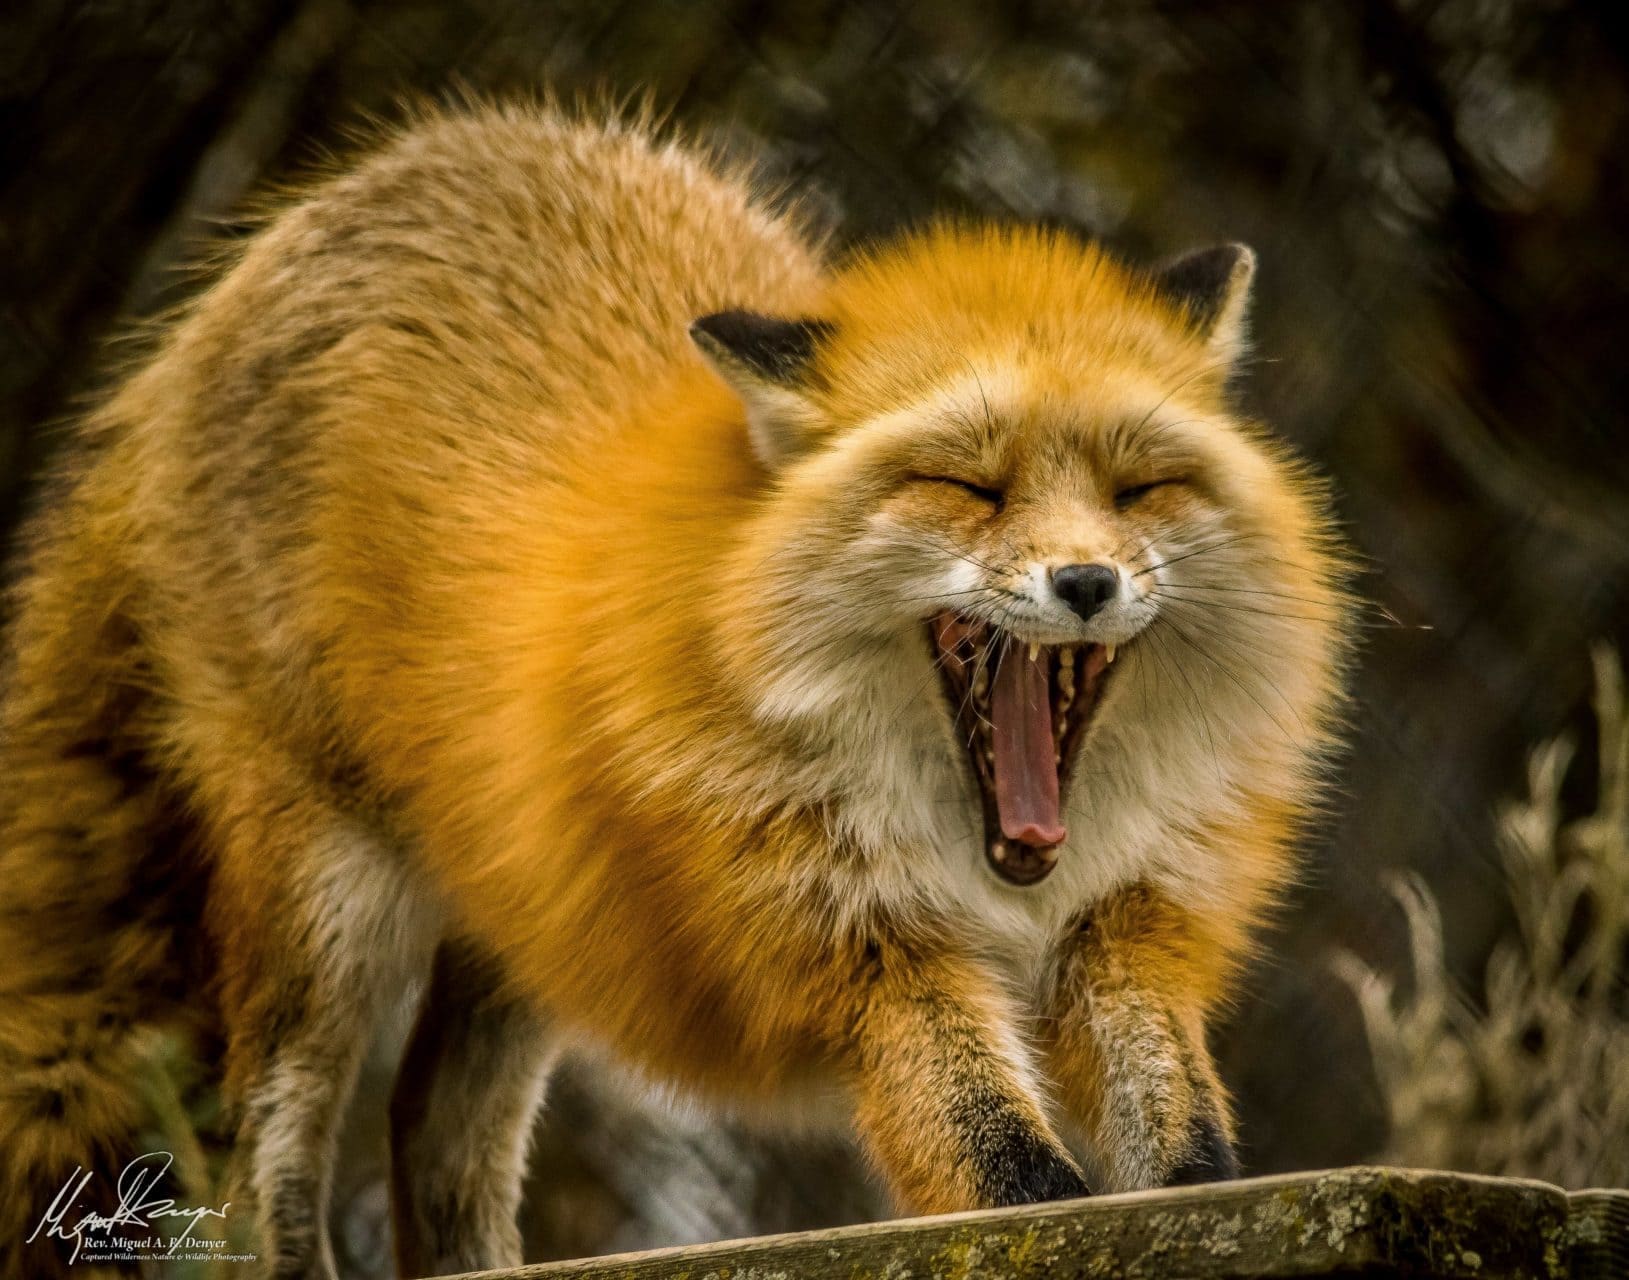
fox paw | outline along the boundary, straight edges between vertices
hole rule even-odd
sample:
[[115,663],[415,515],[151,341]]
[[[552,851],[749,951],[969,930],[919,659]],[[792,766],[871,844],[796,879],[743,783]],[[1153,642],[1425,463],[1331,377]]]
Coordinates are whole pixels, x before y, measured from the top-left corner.
[[1083,1197],[1092,1193],[1075,1164],[1065,1155],[1035,1134],[1020,1132],[991,1152],[985,1164],[983,1180],[992,1207],[1007,1207]]
[[1231,1143],[1214,1116],[1204,1113],[1195,1119],[1185,1154],[1167,1176],[1163,1185],[1176,1187],[1237,1179],[1240,1175],[1240,1167]]

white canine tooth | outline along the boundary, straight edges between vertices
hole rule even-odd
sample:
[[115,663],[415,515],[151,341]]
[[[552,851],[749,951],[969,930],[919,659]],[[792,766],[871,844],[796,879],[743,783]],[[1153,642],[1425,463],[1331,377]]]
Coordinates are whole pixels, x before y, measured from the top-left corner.
[[1106,665],[1114,662],[1116,656],[1117,648],[1116,644],[1107,644],[1105,647],[1105,657]]
[[1037,643],[1031,643],[1028,648],[1028,659],[1033,662],[1039,657],[1040,647]]

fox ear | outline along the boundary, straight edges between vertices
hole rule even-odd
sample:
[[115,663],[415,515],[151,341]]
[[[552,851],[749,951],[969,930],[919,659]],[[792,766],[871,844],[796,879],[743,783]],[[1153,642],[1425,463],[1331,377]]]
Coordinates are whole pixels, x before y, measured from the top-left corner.
[[1231,243],[1192,251],[1165,261],[1154,269],[1151,276],[1158,294],[1182,310],[1190,326],[1223,358],[1231,362],[1245,345],[1245,324],[1256,260],[1254,252],[1242,243]]
[[745,403],[754,447],[764,464],[773,471],[802,450],[810,438],[818,417],[809,395],[810,377],[817,346],[833,332],[831,323],[817,320],[786,320],[740,309],[702,316],[690,326],[690,336],[707,360]]

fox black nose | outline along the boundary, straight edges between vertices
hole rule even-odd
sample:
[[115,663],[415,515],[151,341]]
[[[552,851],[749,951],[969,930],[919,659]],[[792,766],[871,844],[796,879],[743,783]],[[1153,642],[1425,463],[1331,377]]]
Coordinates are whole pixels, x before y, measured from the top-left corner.
[[1063,565],[1052,572],[1052,587],[1066,605],[1082,619],[1089,619],[1114,598],[1119,586],[1118,573],[1105,564],[1091,563]]

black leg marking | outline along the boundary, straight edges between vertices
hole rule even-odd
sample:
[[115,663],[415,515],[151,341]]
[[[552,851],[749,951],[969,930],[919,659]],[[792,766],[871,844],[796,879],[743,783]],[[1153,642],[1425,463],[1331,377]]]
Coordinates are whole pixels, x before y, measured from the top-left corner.
[[1215,1116],[1209,1112],[1203,1112],[1195,1118],[1185,1158],[1166,1177],[1165,1186],[1192,1185],[1237,1179],[1240,1175],[1240,1167],[1232,1146]]
[[1024,1131],[1002,1150],[987,1173],[992,1176],[989,1185],[993,1202],[1000,1206],[1022,1205],[1085,1197],[1092,1193],[1083,1178],[1057,1151],[1028,1131]]
[[969,1156],[976,1169],[976,1180],[992,1205],[1004,1207],[1083,1197],[1091,1194],[1089,1187],[1064,1154],[995,1094],[980,1092],[964,1100],[952,1113],[958,1128],[969,1135]]

